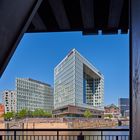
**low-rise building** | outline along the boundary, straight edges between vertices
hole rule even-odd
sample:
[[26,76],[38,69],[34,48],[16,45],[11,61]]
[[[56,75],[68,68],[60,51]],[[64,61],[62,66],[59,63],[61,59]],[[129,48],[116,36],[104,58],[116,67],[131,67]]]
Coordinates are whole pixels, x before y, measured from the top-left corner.
[[84,107],[70,105],[66,105],[66,106],[61,107],[54,110],[53,111],[53,116],[56,117],[84,117],[84,114],[86,110],[89,110],[91,113],[93,118],[103,118],[104,112],[105,111],[94,108],[93,109]]
[[118,118],[120,116],[120,112],[119,107],[115,106],[117,105],[112,104],[111,105],[105,106],[104,109],[104,114],[105,116],[112,115],[113,118]]
[[129,118],[129,110],[126,110],[124,113],[124,117]]

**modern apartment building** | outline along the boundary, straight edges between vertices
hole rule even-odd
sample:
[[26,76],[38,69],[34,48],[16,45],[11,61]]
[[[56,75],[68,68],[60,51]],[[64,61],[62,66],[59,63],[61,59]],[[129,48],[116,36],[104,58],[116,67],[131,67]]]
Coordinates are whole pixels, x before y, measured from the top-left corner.
[[58,109],[68,105],[76,106],[93,109],[94,108],[102,109],[103,108],[104,96],[104,76],[86,59],[76,50],[74,49],[55,67],[54,72],[54,109]]
[[53,88],[48,84],[35,80],[34,80],[30,78],[17,78],[16,80],[16,84],[17,100],[17,111],[19,111],[24,108],[26,108],[32,111],[34,111],[36,109],[43,109],[47,111],[51,112],[53,108]]
[[120,111],[122,116],[125,116],[125,111],[129,111],[129,98],[119,98],[118,104],[119,106]]
[[14,111],[15,113],[16,111],[16,109],[17,105],[16,107],[17,104],[16,91],[11,90],[7,90],[3,92],[3,102],[5,109],[5,113]]

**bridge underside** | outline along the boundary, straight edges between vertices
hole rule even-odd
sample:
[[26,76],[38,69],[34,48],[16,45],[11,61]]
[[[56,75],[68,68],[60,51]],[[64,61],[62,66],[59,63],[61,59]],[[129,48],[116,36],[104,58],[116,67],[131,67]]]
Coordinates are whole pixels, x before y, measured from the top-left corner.
[[122,33],[127,33],[128,29],[128,0],[44,0],[37,11],[27,31],[28,32],[52,32],[73,31],[82,31],[84,35],[85,34],[98,34],[98,30],[103,30],[101,31],[105,34],[110,34],[117,33],[118,29],[122,29]]
[[119,29],[121,29],[121,33],[128,33],[128,14],[129,14],[128,10],[129,5],[128,0],[20,0],[22,1],[16,0],[13,1],[9,0],[1,0],[0,3],[0,61],[0,76],[1,76],[13,54],[16,48],[24,33],[27,32],[31,33],[34,32],[52,32],[75,31],[82,31],[84,35],[89,34],[98,34],[98,31],[101,30],[103,34],[117,34]]

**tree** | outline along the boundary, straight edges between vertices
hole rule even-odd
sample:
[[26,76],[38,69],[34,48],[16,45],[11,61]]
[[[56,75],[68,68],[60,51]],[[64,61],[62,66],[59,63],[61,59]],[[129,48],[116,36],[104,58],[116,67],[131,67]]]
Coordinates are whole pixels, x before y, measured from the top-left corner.
[[39,117],[40,116],[40,112],[42,112],[38,109],[36,109],[32,112],[32,116],[35,117]]
[[32,115],[32,111],[28,110],[27,115],[29,117],[34,117]]
[[25,108],[25,109],[20,110],[17,114],[18,119],[19,118],[23,118],[27,117],[28,113],[28,109]]
[[111,114],[107,114],[103,117],[107,117],[111,119],[112,117],[113,119],[113,115]]
[[45,112],[45,117],[49,117],[48,118],[52,117],[52,113],[50,112]]
[[46,111],[42,109],[34,109],[36,110],[32,112],[32,116],[35,117],[52,117],[52,114],[51,113]]
[[87,109],[84,113],[84,117],[89,118],[93,116],[89,109]]
[[31,111],[25,108],[25,109],[20,110],[16,115],[17,118],[21,119],[27,117],[52,117],[52,113],[50,112],[48,112],[42,109],[36,109],[33,111]]
[[10,120],[14,118],[15,114],[14,112],[8,112],[4,114],[4,119],[6,120]]

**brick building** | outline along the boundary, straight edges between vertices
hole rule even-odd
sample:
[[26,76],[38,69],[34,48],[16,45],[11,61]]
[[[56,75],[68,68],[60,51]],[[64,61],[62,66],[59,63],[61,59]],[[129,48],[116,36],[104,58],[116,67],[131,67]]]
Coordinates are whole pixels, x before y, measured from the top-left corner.
[[114,117],[112,118],[118,118],[120,115],[120,111],[119,107],[115,106],[117,105],[112,104],[111,105],[105,106],[104,109],[104,115],[106,115],[110,114]]
[[101,110],[94,108],[91,109],[90,107],[90,109],[88,108],[76,106],[70,105],[65,106],[54,110],[53,111],[53,116],[56,117],[84,117],[84,112],[88,109],[89,109],[93,116],[91,117],[98,118],[103,118],[104,111],[102,110]]

